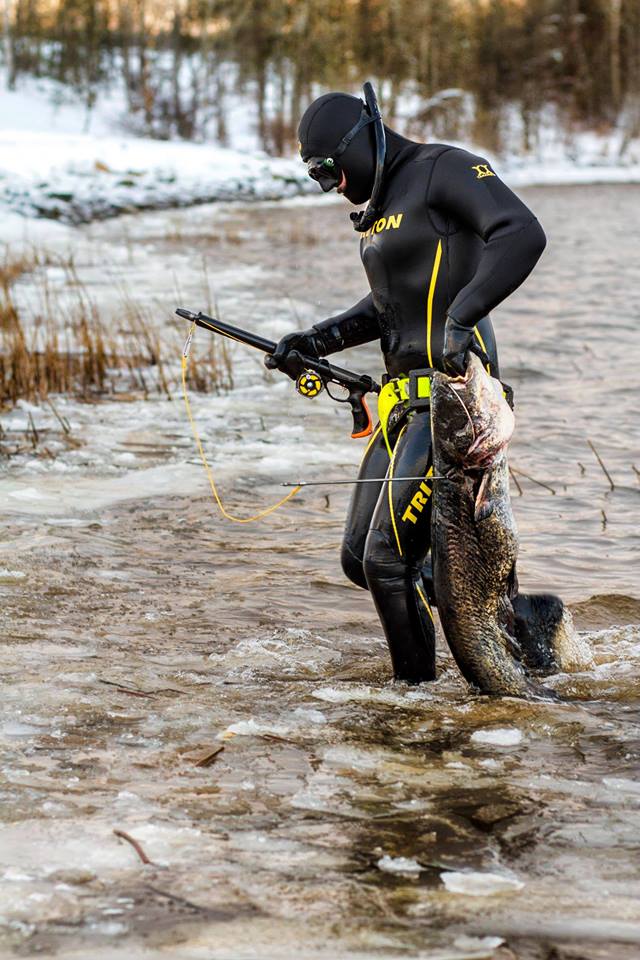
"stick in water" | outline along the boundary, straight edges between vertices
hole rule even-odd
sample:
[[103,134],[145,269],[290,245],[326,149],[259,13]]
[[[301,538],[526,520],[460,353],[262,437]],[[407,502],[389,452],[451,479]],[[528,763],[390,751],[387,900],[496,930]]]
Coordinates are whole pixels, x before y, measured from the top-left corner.
[[62,427],[65,435],[69,435],[71,431],[70,426],[68,420],[62,417],[54,405],[52,400],[49,398],[47,398],[47,402],[54,415]]
[[524,494],[521,486],[511,466],[509,466],[509,472],[514,483],[518,491],[520,497]]
[[591,440],[587,439],[588,444],[595,456],[605,475],[609,482],[611,490],[615,490],[615,485],[613,480],[603,461]]
[[529,480],[535,484],[540,486],[545,489],[549,490],[551,494],[556,495],[556,490],[548,484],[535,478],[516,467],[509,467],[512,472],[524,477]]
[[220,745],[206,754],[195,762],[195,767],[207,767],[213,764],[216,759],[221,752],[225,750],[224,745]]
[[152,861],[148,857],[139,842],[127,833],[124,831],[118,829],[114,829],[113,833],[117,837],[122,839],[129,843],[134,849],[144,865],[152,865]]

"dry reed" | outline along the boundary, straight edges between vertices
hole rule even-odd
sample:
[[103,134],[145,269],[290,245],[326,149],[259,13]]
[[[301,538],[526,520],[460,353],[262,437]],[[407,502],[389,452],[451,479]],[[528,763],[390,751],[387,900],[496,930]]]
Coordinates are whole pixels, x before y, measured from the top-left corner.
[[[0,407],[13,406],[20,399],[41,403],[52,394],[61,394],[86,401],[98,400],[104,397],[131,399],[132,393],[144,397],[161,393],[169,397],[179,387],[179,337],[182,329],[177,326],[169,344],[164,342],[143,307],[123,292],[118,328],[114,333],[112,319],[102,315],[78,277],[72,261],[55,263],[64,270],[63,296],[50,288],[46,272],[38,269],[51,263],[35,254],[29,257],[6,259],[0,266]],[[204,392],[221,392],[233,386],[232,362],[227,345],[212,337],[204,351],[193,350],[190,367],[190,379],[194,389]],[[39,295],[42,309],[25,311],[20,305],[15,285],[27,275]]]

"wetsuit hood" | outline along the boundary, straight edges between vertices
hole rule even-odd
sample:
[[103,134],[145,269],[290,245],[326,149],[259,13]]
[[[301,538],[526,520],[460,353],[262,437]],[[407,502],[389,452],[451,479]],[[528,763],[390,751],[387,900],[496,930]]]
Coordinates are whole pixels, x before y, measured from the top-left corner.
[[[331,157],[343,137],[357,124],[365,106],[360,98],[343,93],[328,93],[318,98],[307,108],[299,124],[298,135],[301,158],[306,162],[313,157]],[[366,125],[355,135],[338,161],[347,178],[344,194],[351,203],[361,205],[371,198],[376,173],[376,142],[373,124]],[[385,175],[396,166],[400,152],[404,154],[408,147],[416,149],[418,145],[394,132],[385,126],[387,144],[385,164]]]

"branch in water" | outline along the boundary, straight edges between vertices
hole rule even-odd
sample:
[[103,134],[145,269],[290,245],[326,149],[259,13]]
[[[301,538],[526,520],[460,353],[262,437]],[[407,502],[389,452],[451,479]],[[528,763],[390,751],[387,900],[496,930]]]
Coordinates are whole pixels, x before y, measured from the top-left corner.
[[609,482],[612,491],[615,490],[615,485],[613,480],[603,461],[591,440],[587,439],[588,444],[595,456],[605,475]]
[[127,833],[121,830],[114,829],[113,833],[117,837],[122,839],[129,843],[134,849],[144,865],[153,865],[153,862],[148,857],[139,842]]
[[516,467],[509,467],[512,472],[524,477],[529,480],[535,484],[540,486],[549,491],[554,495],[556,494],[556,490],[548,484],[535,478]]
[[520,497],[524,494],[521,486],[511,466],[509,466],[509,473],[518,491]]

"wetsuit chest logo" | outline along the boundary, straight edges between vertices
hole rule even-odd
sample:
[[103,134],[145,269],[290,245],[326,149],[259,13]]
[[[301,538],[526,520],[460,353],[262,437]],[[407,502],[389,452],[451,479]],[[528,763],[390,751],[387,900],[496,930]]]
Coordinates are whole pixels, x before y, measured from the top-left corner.
[[476,171],[477,175],[476,179],[481,179],[487,177],[495,176],[494,172],[489,168],[488,164],[477,164],[479,165],[472,166],[471,169]]
[[397,229],[400,227],[404,213],[399,213],[397,214],[391,214],[387,217],[382,217],[375,221],[372,227],[361,235],[365,238],[377,233],[380,233],[385,230],[393,229]]

